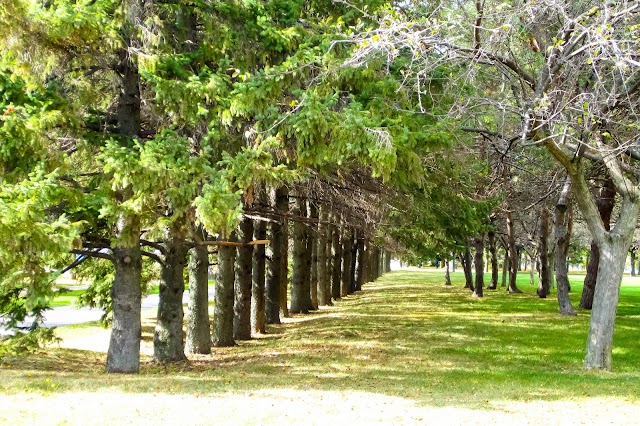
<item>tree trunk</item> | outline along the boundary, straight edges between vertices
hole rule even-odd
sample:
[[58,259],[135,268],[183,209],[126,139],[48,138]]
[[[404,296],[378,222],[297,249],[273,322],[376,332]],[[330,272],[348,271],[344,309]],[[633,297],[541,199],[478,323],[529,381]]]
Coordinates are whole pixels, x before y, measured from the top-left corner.
[[497,289],[499,272],[498,267],[497,252],[495,236],[495,231],[489,231],[488,234],[489,251],[490,255],[491,273],[492,271],[491,280],[491,285],[487,288],[493,290]]
[[633,247],[632,247],[630,251],[630,265],[631,269],[630,274],[633,277],[637,276],[636,275],[636,262],[637,248]]
[[541,272],[539,284],[537,291],[538,296],[541,298],[546,298],[550,291],[550,274],[548,262],[548,254],[549,250],[548,246],[549,236],[549,220],[547,208],[542,207],[540,222],[539,236],[540,240],[540,260]]
[[209,263],[207,246],[203,245],[196,245],[191,251],[188,265],[189,273],[189,299],[188,306],[189,314],[187,319],[186,350],[189,353],[200,354],[209,354],[211,351],[211,331],[208,308],[208,269]]
[[475,287],[473,293],[473,297],[483,297],[484,277],[484,236],[482,234],[474,239],[475,251],[475,258],[474,256],[476,274],[475,281]]
[[445,261],[445,268],[446,266],[445,273],[445,284],[446,286],[450,286],[452,285],[450,275],[450,263],[448,259],[446,260]]
[[354,229],[351,242],[351,254],[349,270],[350,270],[349,279],[349,288],[348,293],[351,294],[355,293],[356,289],[357,264],[358,248],[358,236],[360,232],[358,229]]
[[335,231],[334,226],[327,225],[327,235],[326,258],[326,264],[327,278],[325,290],[327,299],[326,301],[328,306],[333,306],[332,295],[333,268],[333,263],[334,257],[332,252],[333,250],[333,236]]
[[349,290],[351,271],[352,242],[353,238],[353,233],[350,227],[345,226],[343,229],[342,242],[343,240],[342,255],[343,253],[342,264],[343,266],[342,271],[341,282],[340,297],[345,297],[349,294]]
[[529,268],[530,276],[530,285],[534,285],[535,283],[535,259],[533,254],[530,254],[530,270]]
[[361,291],[364,280],[365,254],[365,241],[363,236],[358,235],[357,244],[357,259],[356,274],[355,291]]
[[318,263],[318,288],[317,292],[318,296],[318,305],[323,306],[329,305],[330,300],[329,281],[329,277],[327,265],[328,256],[327,255],[327,231],[328,211],[325,206],[321,206],[319,215],[318,236],[317,261]]
[[[264,334],[266,331],[265,326],[266,322],[265,309],[265,295],[266,249],[265,245],[260,244],[254,247],[252,263],[252,286],[251,309],[251,328],[253,333]],[[266,240],[267,230],[266,222],[262,221],[257,221],[254,225],[254,238],[257,240]]]
[[[290,316],[288,307],[289,285],[289,238],[290,232],[289,225],[289,221],[285,221],[282,228],[283,238],[283,243],[281,247],[282,251],[280,257],[281,264],[280,287],[280,312],[282,316],[286,318]],[[289,203],[288,194],[287,197],[287,212],[288,214]]]
[[[596,243],[592,241],[591,248],[591,253],[587,267],[587,272],[584,281],[583,291],[581,296],[580,307],[584,309],[591,309],[592,307],[600,260],[600,252]],[[596,192],[596,205],[602,222],[604,226],[605,230],[609,231],[612,212],[615,204],[615,188],[611,179],[606,179],[603,186]]]
[[505,253],[503,261],[503,267],[502,274],[501,287],[506,287],[508,273],[509,267],[509,262],[508,249],[505,248]]
[[[340,299],[341,280],[342,264],[342,254],[341,235],[340,228],[336,227],[335,226],[332,237],[333,238],[332,257],[333,269],[332,274],[331,291],[332,297],[335,301]],[[336,216],[335,222],[339,223],[339,216]]]
[[569,296],[569,287],[567,261],[572,227],[572,214],[570,209],[567,215],[568,203],[568,198],[570,187],[570,180],[567,179],[555,208],[554,221],[555,259],[555,268],[557,280],[559,312],[563,315],[576,315],[571,303]]
[[162,363],[181,361],[186,359],[184,352],[184,341],[183,324],[184,320],[183,301],[183,295],[185,286],[184,279],[184,271],[187,262],[188,248],[186,241],[186,226],[182,218],[168,227],[166,235],[164,262],[161,269],[161,280],[159,292],[159,300],[156,325],[154,331],[154,361]]
[[610,370],[612,366],[612,349],[616,310],[619,298],[619,292],[628,250],[632,234],[626,238],[622,238],[618,235],[612,234],[607,234],[605,239],[599,248],[602,258],[607,260],[599,264],[594,300],[591,316],[584,367],[588,369],[601,369]]
[[311,304],[310,309],[317,310],[319,305],[318,294],[318,274],[319,270],[318,263],[318,238],[317,234],[318,226],[316,222],[318,219],[318,207],[313,203],[309,203],[310,216],[314,221],[308,231],[308,240],[310,247],[310,259],[311,263],[310,270],[310,288]]
[[[235,275],[234,266],[236,254],[236,247],[220,246],[218,250],[218,272],[215,285],[215,300],[213,324],[213,335],[212,342],[213,346],[218,347],[235,346],[234,335],[234,285]],[[235,242],[235,234],[228,239]]]
[[[235,278],[234,323],[234,340],[251,340],[251,305],[252,283],[252,266],[254,246],[249,245],[238,247],[237,252],[235,270]],[[240,242],[247,243],[252,242],[254,230],[253,220],[245,217],[240,223],[238,237]]]
[[522,291],[518,288],[516,283],[518,266],[517,263],[517,255],[515,241],[515,232],[513,220],[511,211],[507,211],[506,215],[507,223],[508,244],[509,252],[509,278],[508,293],[521,293]]
[[[280,293],[282,273],[282,259],[283,247],[286,243],[283,232],[286,222],[282,224],[276,222],[272,222],[269,227],[269,235],[270,239],[269,250],[266,285],[265,296],[265,315],[267,324],[280,324]],[[275,190],[275,212],[285,214],[288,212],[288,197],[286,188],[281,187]]]
[[470,251],[469,246],[467,245],[464,252],[463,256],[461,257],[461,261],[464,273],[465,279],[465,288],[470,289],[473,293],[474,289],[472,271],[472,263]]
[[129,220],[122,218],[117,225],[118,236],[126,236],[129,241],[113,249],[113,261],[115,272],[111,292],[113,315],[112,326],[105,370],[109,373],[138,373],[141,336],[141,278],[142,262],[139,244],[140,227],[138,220]]
[[[290,313],[294,314],[301,313],[308,313],[311,304],[309,284],[309,279],[307,259],[307,250],[308,252],[306,224],[300,220],[293,223],[293,233],[292,237],[293,241],[293,264],[291,294],[291,300]],[[296,201],[297,206],[294,212],[295,217],[307,218],[307,204],[304,198],[298,197]]]

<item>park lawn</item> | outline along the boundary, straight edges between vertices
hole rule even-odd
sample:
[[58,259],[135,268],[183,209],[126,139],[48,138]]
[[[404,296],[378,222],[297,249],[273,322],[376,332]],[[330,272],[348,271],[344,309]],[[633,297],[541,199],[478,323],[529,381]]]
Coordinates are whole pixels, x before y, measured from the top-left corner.
[[[283,324],[269,327],[268,334],[230,348],[214,348],[212,356],[191,356],[192,361],[163,367],[151,362],[154,311],[145,313],[142,370],[139,376],[108,375],[103,372],[109,331],[93,326],[58,329],[62,343],[30,356],[2,360],[0,367],[0,423],[67,424],[113,424],[125,421],[130,424],[268,424],[346,422],[354,424],[458,424],[597,423],[630,424],[640,419],[640,341],[638,337],[640,306],[640,278],[625,278],[615,336],[614,373],[585,372],[581,369],[588,323],[588,312],[579,310],[576,317],[560,317],[555,298],[539,299],[527,279],[518,283],[524,294],[508,295],[503,288],[486,292],[483,299],[472,298],[469,291],[462,288],[462,273],[452,274],[454,286],[444,286],[443,270],[395,271],[366,286],[364,291],[310,315],[287,318]],[[572,281],[574,306],[581,293],[580,275]]]

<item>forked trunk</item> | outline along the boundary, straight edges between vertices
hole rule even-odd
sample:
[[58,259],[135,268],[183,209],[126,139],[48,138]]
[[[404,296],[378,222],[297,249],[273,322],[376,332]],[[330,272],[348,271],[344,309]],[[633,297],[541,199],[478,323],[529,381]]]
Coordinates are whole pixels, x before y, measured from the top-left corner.
[[191,252],[188,265],[189,273],[189,298],[188,307],[189,313],[187,323],[187,328],[186,349],[188,353],[201,354],[209,354],[211,351],[211,330],[208,309],[208,250],[207,246],[201,245],[196,245]]

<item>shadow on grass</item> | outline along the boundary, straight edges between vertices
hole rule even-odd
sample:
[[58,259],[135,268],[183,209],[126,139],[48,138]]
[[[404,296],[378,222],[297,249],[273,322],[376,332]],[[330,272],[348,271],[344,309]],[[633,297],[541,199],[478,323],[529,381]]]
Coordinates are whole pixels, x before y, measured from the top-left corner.
[[[114,387],[126,392],[152,392],[210,394],[280,388],[284,389],[370,392],[412,399],[421,404],[439,406],[483,407],[487,400],[549,400],[615,396],[636,400],[640,392],[638,321],[640,296],[637,291],[623,291],[616,330],[613,373],[585,373],[581,369],[588,322],[588,312],[580,312],[576,318],[557,315],[557,302],[554,298],[538,299],[533,286],[522,286],[523,294],[509,295],[504,291],[489,292],[484,299],[472,298],[469,291],[462,288],[462,278],[454,273],[454,286],[443,286],[443,274],[436,272],[394,272],[367,286],[364,292],[346,298],[334,306],[268,329],[269,333],[231,348],[214,348],[211,356],[195,356],[188,362],[162,366],[143,358],[140,376],[105,375],[103,353],[52,348],[33,356],[4,361],[1,372],[12,377],[0,385],[4,393],[16,393],[29,386],[37,387],[44,377],[55,377],[58,392],[95,390]],[[146,341],[153,332],[152,325],[145,323],[144,336]],[[579,292],[574,290],[573,299],[579,297]]]

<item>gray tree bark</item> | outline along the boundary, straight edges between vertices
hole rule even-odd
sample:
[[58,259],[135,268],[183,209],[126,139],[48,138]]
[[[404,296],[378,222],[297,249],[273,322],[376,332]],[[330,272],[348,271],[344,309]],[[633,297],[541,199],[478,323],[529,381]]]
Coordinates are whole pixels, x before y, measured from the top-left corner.
[[[252,263],[252,287],[251,310],[251,328],[253,333],[265,334],[266,330],[265,326],[266,322],[265,306],[266,250],[265,245],[257,245],[254,249]],[[257,221],[254,225],[254,236],[256,240],[265,240],[267,235],[267,226],[265,221]],[[258,203],[267,205],[264,188],[262,188],[258,194]]]
[[[234,335],[234,340],[251,340],[251,305],[252,283],[252,266],[254,245],[246,245],[237,248],[237,252],[235,269],[234,302],[234,319],[233,323]],[[253,241],[253,220],[245,217],[240,223],[239,227],[238,238],[240,242],[247,243]]]
[[475,238],[474,237],[475,254],[474,258],[476,275],[475,278],[475,285],[472,296],[477,297],[483,297],[484,277],[484,235],[482,234]]
[[[283,230],[287,223],[272,222],[269,227],[269,234],[270,240],[269,249],[266,285],[265,296],[265,315],[267,324],[280,324],[280,304],[281,298],[280,294],[282,277],[282,255],[284,250],[283,246],[287,244]],[[282,187],[275,190],[275,212],[283,214],[288,213],[288,193],[286,189]]]
[[[335,227],[332,236],[333,240],[332,255],[332,266],[333,268],[332,273],[331,292],[333,300],[339,300],[340,298],[341,281],[342,263],[342,249],[340,228]],[[339,224],[339,216],[335,215],[335,222]]]
[[567,179],[555,208],[554,217],[554,237],[556,249],[555,250],[555,268],[558,291],[558,298],[559,310],[562,315],[576,315],[571,303],[569,296],[569,286],[567,260],[569,248],[572,226],[572,215],[570,209],[567,215],[569,193],[570,189],[570,180]]
[[355,291],[361,291],[364,280],[365,251],[365,241],[364,237],[360,235],[357,241],[357,263],[356,270]]
[[[283,240],[280,257],[281,264],[280,287],[280,312],[283,317],[289,317],[288,301],[289,291],[289,236],[290,234],[289,221],[285,221],[282,228]],[[289,198],[287,192],[287,202],[286,211],[288,214],[289,208]]]
[[506,213],[506,219],[508,240],[509,258],[509,278],[508,293],[521,293],[522,291],[518,288],[516,283],[518,267],[517,262],[517,255],[515,241],[515,232],[513,220],[511,211],[509,209]]
[[196,245],[191,251],[188,265],[189,275],[189,298],[188,307],[189,313],[187,321],[186,346],[187,353],[202,354],[209,354],[211,351],[211,329],[208,308],[208,269],[209,263],[207,246],[201,245]]
[[472,262],[470,250],[467,243],[464,253],[461,257],[461,261],[465,278],[465,288],[470,289],[473,293],[474,289],[472,273]]
[[[293,265],[291,291],[291,304],[289,312],[293,314],[301,313],[308,314],[311,303],[308,268],[307,257],[308,248],[307,229],[306,224],[301,220],[293,222],[293,251],[292,255]],[[294,215],[301,218],[307,218],[307,200],[299,196],[296,200],[296,208],[294,211]]]
[[342,259],[342,269],[340,293],[340,297],[346,297],[349,293],[350,280],[351,272],[351,266],[352,246],[353,234],[351,229],[346,225],[343,229],[342,240],[343,244],[342,251],[343,256]]
[[[233,329],[234,317],[234,289],[235,273],[234,268],[236,253],[236,247],[220,246],[218,250],[218,271],[215,286],[215,301],[213,323],[213,331],[212,342],[213,346],[218,347],[234,346],[235,344]],[[235,241],[235,235],[232,234],[229,240]]]
[[490,255],[491,273],[492,271],[491,279],[491,283],[487,288],[493,290],[497,289],[499,272],[498,267],[497,252],[495,236],[495,231],[489,231],[488,234],[489,251]]
[[540,222],[539,236],[540,242],[540,266],[541,271],[538,289],[537,288],[537,293],[540,298],[546,298],[550,291],[550,273],[548,261],[548,254],[549,250],[548,246],[549,236],[549,216],[546,208],[542,207]]
[[328,305],[330,301],[329,278],[327,263],[327,231],[328,211],[326,207],[322,206],[320,209],[319,218],[320,222],[318,226],[318,246],[317,251],[318,273],[317,293],[318,295],[318,305],[323,306]]
[[310,246],[310,259],[311,263],[310,270],[310,289],[311,303],[310,310],[317,310],[319,305],[318,290],[319,273],[318,250],[319,243],[318,240],[318,226],[317,222],[319,218],[319,214],[318,209],[315,203],[310,202],[309,205],[310,218],[314,221],[310,225],[308,232],[308,243]]

